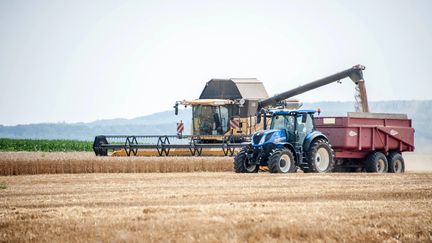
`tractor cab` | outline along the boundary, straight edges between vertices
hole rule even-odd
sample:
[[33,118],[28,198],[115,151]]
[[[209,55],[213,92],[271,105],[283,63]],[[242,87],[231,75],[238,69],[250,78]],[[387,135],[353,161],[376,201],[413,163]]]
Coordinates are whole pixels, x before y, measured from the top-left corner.
[[282,133],[285,132],[287,140],[287,142],[296,143],[302,145],[307,135],[311,133],[315,130],[313,115],[316,112],[313,110],[278,110],[273,112],[271,121],[270,130],[280,130]]
[[273,148],[283,146],[283,143],[289,143],[295,146],[302,146],[308,134],[311,134],[315,129],[313,116],[316,111],[314,110],[284,110],[270,110],[266,112],[264,120],[267,120],[267,116],[271,117],[270,129],[268,130],[258,132],[253,135],[252,144],[255,147],[267,145]]

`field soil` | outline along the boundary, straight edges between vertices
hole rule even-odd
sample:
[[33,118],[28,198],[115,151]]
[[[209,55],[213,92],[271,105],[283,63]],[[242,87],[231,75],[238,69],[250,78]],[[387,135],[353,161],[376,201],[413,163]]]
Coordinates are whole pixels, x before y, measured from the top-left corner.
[[79,242],[138,241],[142,242],[165,241],[191,242],[195,241],[216,242],[260,241],[264,242],[295,241],[324,242],[332,241],[361,242],[399,242],[432,241],[432,173],[378,174],[357,173],[349,174],[271,174],[267,173],[249,174],[237,174],[230,172],[194,172],[190,173],[149,173],[34,175],[2,176],[0,194],[0,241]]

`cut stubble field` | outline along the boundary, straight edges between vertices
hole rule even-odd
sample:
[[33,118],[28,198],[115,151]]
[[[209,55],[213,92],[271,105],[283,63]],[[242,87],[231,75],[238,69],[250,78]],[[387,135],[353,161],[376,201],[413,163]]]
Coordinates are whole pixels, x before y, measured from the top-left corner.
[[[103,241],[130,241],[227,242],[318,241],[397,242],[432,241],[432,173],[428,172],[430,156],[417,155],[407,156],[407,174],[334,173],[330,174],[272,174],[268,173],[248,174],[236,174],[232,172],[232,158],[97,158],[88,153],[0,153],[0,174],[16,176],[0,176],[0,241],[86,242]],[[127,173],[123,172],[154,172],[150,173]]]
[[432,173],[380,174],[271,174],[267,173],[251,174],[237,174],[230,172],[195,172],[191,173],[77,174],[16,176],[0,177],[7,188],[0,190],[0,241],[43,241],[53,242],[76,241],[178,241],[182,242],[199,241],[229,242],[242,241],[354,241],[367,242],[432,241]]

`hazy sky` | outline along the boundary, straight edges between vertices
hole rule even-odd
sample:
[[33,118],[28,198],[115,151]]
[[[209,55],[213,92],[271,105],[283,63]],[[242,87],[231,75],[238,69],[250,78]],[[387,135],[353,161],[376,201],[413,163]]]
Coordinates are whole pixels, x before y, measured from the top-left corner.
[[[0,124],[14,124],[63,121],[72,122],[121,117],[130,118],[171,109],[176,100],[198,98],[206,82],[212,78],[255,77],[263,81],[269,94],[275,94],[345,69],[359,63],[366,65],[365,78],[370,100],[430,99],[432,60],[432,1],[285,1],[206,1],[200,0],[190,1],[17,1],[0,0]],[[354,87],[350,79],[340,84],[335,84],[298,96],[302,101],[353,100]]]

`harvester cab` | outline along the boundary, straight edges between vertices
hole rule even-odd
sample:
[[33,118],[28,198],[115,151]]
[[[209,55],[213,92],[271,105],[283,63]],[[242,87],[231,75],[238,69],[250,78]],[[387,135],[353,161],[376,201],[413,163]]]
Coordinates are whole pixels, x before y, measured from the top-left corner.
[[176,102],[174,108],[176,109],[176,113],[178,113],[178,105],[184,105],[185,107],[192,106],[192,134],[199,136],[205,135],[212,136],[223,136],[230,132],[229,120],[233,115],[235,107],[239,105],[239,100],[219,99],[199,99],[189,101],[185,100]]
[[179,106],[192,107],[192,136],[199,136],[202,143],[218,143],[227,137],[231,138],[236,142],[241,142],[248,138],[256,131],[262,129],[262,125],[258,124],[255,116],[259,101],[269,97],[262,83],[258,80],[254,78],[232,78],[230,79],[213,79],[207,82],[199,98],[195,100],[189,100],[177,101],[174,106],[177,115]]
[[251,144],[243,148],[235,157],[234,166],[235,171],[239,173],[253,173],[258,171],[260,167],[267,167],[270,172],[275,173],[280,173],[295,172],[298,167],[307,172],[325,172],[330,171],[334,168],[333,151],[325,135],[315,129],[314,118],[315,110],[302,110],[271,109],[266,111],[265,117],[270,116],[271,120],[270,129],[257,132],[252,136]]

